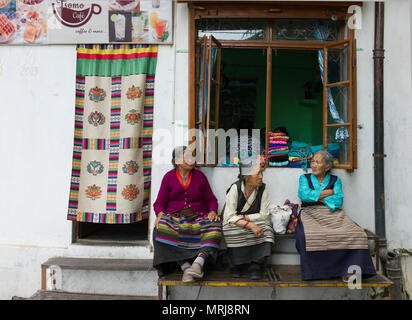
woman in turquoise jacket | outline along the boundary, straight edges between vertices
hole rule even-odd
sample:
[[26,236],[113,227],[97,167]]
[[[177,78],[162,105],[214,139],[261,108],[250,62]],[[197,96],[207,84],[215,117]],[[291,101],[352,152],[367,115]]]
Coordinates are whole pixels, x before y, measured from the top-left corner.
[[376,274],[368,248],[368,240],[364,229],[360,227],[342,210],[343,198],[342,182],[340,178],[330,173],[333,166],[333,157],[326,151],[320,150],[314,156],[311,163],[312,174],[300,175],[298,195],[302,202],[298,224],[296,228],[296,247],[301,257],[301,264],[302,280],[310,280],[342,277],[342,281],[347,281],[352,270],[359,270],[363,277],[369,277]]

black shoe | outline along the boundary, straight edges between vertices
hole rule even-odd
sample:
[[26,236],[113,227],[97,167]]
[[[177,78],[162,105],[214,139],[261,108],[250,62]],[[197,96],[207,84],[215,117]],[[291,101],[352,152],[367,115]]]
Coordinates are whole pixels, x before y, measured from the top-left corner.
[[253,263],[249,266],[248,271],[250,276],[252,280],[261,280],[263,276],[263,273],[260,265],[255,263]]
[[231,277],[236,278],[240,278],[241,276],[241,270],[240,266],[236,266],[236,265],[231,267],[229,272],[231,276]]

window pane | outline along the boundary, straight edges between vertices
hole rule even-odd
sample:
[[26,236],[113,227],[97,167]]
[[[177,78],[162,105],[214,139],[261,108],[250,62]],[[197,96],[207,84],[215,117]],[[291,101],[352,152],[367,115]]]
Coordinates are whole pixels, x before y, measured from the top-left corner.
[[[204,82],[205,87],[204,102],[203,100],[204,106],[204,111],[205,121],[207,120],[208,104],[208,96],[209,84],[208,80],[209,74],[209,60],[206,60],[205,77],[205,84]],[[205,125],[206,127],[206,122]]]
[[327,89],[328,93],[328,101],[327,122],[328,124],[341,123],[341,119],[345,123],[350,122],[349,113],[349,86],[338,86],[332,87]]
[[200,19],[196,21],[198,34],[197,33],[198,38],[211,35],[218,40],[266,40],[266,20],[262,19]]
[[[231,73],[226,73],[221,92],[221,105],[219,114],[220,118],[219,123],[219,127],[227,130],[231,128],[237,128],[242,119],[247,119],[254,124],[256,119],[256,115],[257,111],[265,112],[265,87],[266,83],[264,77],[258,84],[258,79],[254,78],[246,78],[247,73],[244,73],[245,77],[231,77]],[[258,107],[258,101],[259,95],[263,103]],[[251,74],[249,75],[253,76],[256,74]],[[258,95],[258,90],[260,91]],[[264,119],[262,121],[264,124]]]
[[203,45],[201,45],[201,46],[197,48],[197,52],[198,56],[196,70],[197,77],[196,81],[198,86],[197,97],[197,104],[196,121],[203,121],[202,112],[203,91],[204,83],[204,66],[203,64],[205,56],[205,50]]
[[210,122],[215,122],[216,112],[216,85],[212,83],[211,85],[210,100],[210,118],[209,116]]
[[199,57],[198,74],[198,81],[202,80],[203,78],[203,71],[204,73],[203,67],[203,63],[205,56],[204,47],[202,44],[199,49]]
[[196,121],[203,121],[202,113],[202,109],[203,91],[203,82],[200,82],[199,86],[198,95],[198,102],[197,115],[196,113],[197,118]]
[[216,128],[214,125],[210,125],[208,132],[209,135],[207,143],[207,156],[208,156],[207,160],[207,164],[213,165],[217,164],[216,161],[216,143],[215,132]]
[[[280,40],[303,41],[335,41],[340,39],[339,29],[340,21],[323,20],[303,19],[275,19],[274,22],[274,27],[273,40]],[[321,39],[318,39],[315,35],[315,30],[320,26],[323,31]]]
[[327,129],[327,135],[328,151],[334,158],[334,165],[350,165],[350,139],[346,139],[345,141],[338,143],[336,139],[337,130],[348,130],[349,132],[349,127],[342,127],[338,128],[335,127]]
[[212,57],[211,56],[212,64],[212,72],[211,76],[212,80],[216,80],[217,74],[217,57],[218,49],[216,47],[212,47],[211,49],[211,53]]
[[195,133],[196,141],[196,162],[199,164],[203,164],[205,160],[204,157],[204,140],[202,132],[202,128],[201,124],[200,124],[196,126],[196,130],[197,129]]
[[344,44],[336,47],[327,48],[328,58],[327,83],[329,84],[349,80],[349,43]]

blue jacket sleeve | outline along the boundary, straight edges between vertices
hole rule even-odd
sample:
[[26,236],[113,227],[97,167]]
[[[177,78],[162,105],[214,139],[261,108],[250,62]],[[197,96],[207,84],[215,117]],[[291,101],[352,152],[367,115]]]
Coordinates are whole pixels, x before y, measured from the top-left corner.
[[305,175],[301,175],[299,179],[299,185],[298,196],[302,201],[303,202],[317,202],[321,193],[321,190],[312,190],[309,186],[307,179]]
[[334,195],[326,197],[322,200],[324,200],[327,207],[332,211],[336,209],[341,208],[343,204],[343,198],[342,183],[339,177],[338,177],[333,189],[334,191]]

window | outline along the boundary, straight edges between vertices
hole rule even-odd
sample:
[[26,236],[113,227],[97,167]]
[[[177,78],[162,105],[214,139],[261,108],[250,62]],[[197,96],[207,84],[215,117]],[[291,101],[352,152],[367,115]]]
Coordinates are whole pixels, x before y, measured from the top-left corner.
[[[335,167],[351,170],[357,167],[356,148],[356,50],[353,31],[346,28],[348,3],[326,7],[285,5],[274,8],[261,5],[258,14],[255,6],[237,6],[209,4],[204,3],[201,7],[190,6],[190,25],[194,30],[189,38],[190,51],[189,108],[189,128],[198,130],[190,142],[196,141],[197,163],[208,166],[233,164],[227,156],[222,162],[221,154],[217,151],[219,134],[227,135],[229,128],[239,129],[238,124],[245,120],[251,122],[260,144],[267,155],[269,143],[268,133],[278,127],[286,127],[291,140],[308,144],[307,150],[325,149],[335,157]],[[282,17],[274,18],[275,13],[281,13]]]
[[200,40],[197,49],[197,55],[198,59],[196,73],[196,95],[197,99],[196,126],[199,134],[196,138],[200,146],[205,149],[205,152],[200,154],[201,158],[201,162],[207,163],[216,163],[216,157],[209,159],[210,154],[216,154],[215,150],[217,146],[215,143],[217,137],[213,140],[209,135],[212,129],[219,129],[219,110],[220,84],[221,46],[219,42],[212,36],[207,37],[203,36]]

